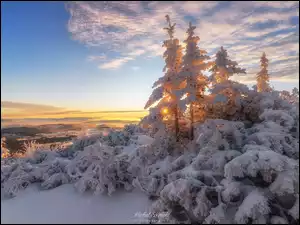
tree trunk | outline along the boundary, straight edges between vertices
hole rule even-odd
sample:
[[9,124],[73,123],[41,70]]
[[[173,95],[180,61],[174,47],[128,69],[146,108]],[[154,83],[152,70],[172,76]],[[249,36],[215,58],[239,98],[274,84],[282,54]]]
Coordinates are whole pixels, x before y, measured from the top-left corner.
[[179,125],[178,110],[177,105],[176,105],[174,110],[175,120],[175,130],[176,140],[178,143],[179,139]]
[[191,103],[190,108],[190,118],[191,122],[190,127],[190,139],[193,140],[194,138],[194,114],[193,103]]

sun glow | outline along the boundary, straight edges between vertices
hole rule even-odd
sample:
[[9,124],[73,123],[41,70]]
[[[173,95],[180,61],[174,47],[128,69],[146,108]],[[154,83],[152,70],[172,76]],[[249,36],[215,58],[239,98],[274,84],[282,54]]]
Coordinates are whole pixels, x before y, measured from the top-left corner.
[[169,111],[168,108],[163,108],[162,110],[162,114],[166,115],[166,113],[167,115]]

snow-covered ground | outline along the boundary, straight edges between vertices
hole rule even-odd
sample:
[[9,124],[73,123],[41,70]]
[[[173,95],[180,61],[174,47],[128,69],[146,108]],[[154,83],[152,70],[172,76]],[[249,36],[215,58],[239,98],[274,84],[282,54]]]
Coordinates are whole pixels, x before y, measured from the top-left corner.
[[145,194],[142,193],[135,190],[132,192],[125,192],[121,191],[115,193],[110,197],[106,195],[102,195],[96,196],[89,193],[80,194],[75,191],[72,185],[64,185],[53,189],[40,192],[36,186],[29,187],[13,199],[5,200],[1,200],[1,223],[24,223],[28,224],[33,223],[85,223],[98,223],[135,223],[138,218],[134,214],[146,212],[150,204],[150,202]]

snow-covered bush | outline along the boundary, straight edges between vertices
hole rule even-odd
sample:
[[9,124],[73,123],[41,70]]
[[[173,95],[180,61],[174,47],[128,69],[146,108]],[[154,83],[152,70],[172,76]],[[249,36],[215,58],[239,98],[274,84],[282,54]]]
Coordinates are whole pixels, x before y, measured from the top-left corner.
[[35,140],[33,141],[24,142],[23,147],[24,151],[24,155],[25,157],[29,157],[33,155],[36,151],[40,150],[44,147],[42,145],[38,143]]
[[41,188],[44,189],[51,189],[56,187],[70,182],[70,178],[67,173],[67,166],[69,162],[68,160],[62,159],[56,158],[58,159],[53,160],[41,165],[38,169],[39,170],[36,170],[34,175],[37,177],[41,176],[42,183],[41,184]]
[[72,141],[73,142],[72,149],[76,151],[83,151],[85,147],[92,145],[98,141],[100,140],[101,141],[103,137],[100,133],[100,135],[96,134],[98,135],[84,136],[80,136]]
[[144,134],[146,132],[145,129],[144,130],[141,126],[134,124],[127,124],[129,125],[125,125],[123,129],[123,131],[128,133],[129,135],[133,135],[137,133],[142,134]]
[[31,174],[32,170],[33,172],[33,167],[28,163],[27,163],[23,160],[16,160],[16,161],[9,165],[1,165],[1,190],[6,197],[15,197],[17,193],[21,190],[25,189],[31,182],[33,178]]
[[121,146],[119,145],[125,146],[129,144],[129,139],[130,141],[131,134],[126,131],[125,132],[123,131],[111,130],[104,138],[103,136],[103,141],[109,146],[115,147],[116,146]]
[[74,138],[71,143],[73,144],[69,145],[71,144],[66,144],[55,150],[59,153],[59,155],[62,157],[72,159],[77,151],[83,151],[85,147],[95,144],[98,140],[99,141],[103,142],[104,138],[104,136],[101,132],[100,134],[95,134],[91,135],[83,134],[78,135],[78,137]]
[[93,191],[96,194],[102,193],[107,191],[109,195],[113,192],[118,188],[124,188],[128,190],[132,188],[132,180],[131,175],[127,171],[129,164],[127,160],[129,155],[123,154],[118,154],[117,149],[109,146],[103,145],[99,142],[85,148],[84,151],[78,152],[76,156],[70,163],[67,168],[68,174],[75,183],[75,187],[79,192],[83,192],[89,190]]
[[58,186],[69,182],[70,180],[66,172],[66,166],[68,163],[68,161],[62,159],[56,158],[53,152],[37,151],[29,157],[24,157],[16,159],[7,164],[1,164],[1,186],[3,189],[4,196],[9,197],[15,197],[19,191],[26,188],[29,184],[39,182],[37,183],[41,183],[41,189],[47,189],[54,188]]
[[250,90],[247,95],[243,98],[242,103],[242,111],[245,116],[245,119],[249,121],[256,122],[260,122],[260,115],[266,110],[283,110],[287,113],[292,113],[292,111],[295,111],[294,106],[287,101],[281,98],[279,94],[280,93],[276,91],[268,92],[257,92],[253,90]]
[[[272,110],[264,112],[261,116],[262,122],[246,128],[243,122],[220,120],[208,120],[197,128],[195,144],[190,146],[194,149],[188,149],[180,156],[169,156],[162,159],[143,164],[143,175],[135,179],[135,185],[143,190],[150,196],[157,196],[151,211],[156,212],[166,211],[171,222],[198,223],[279,223],[286,221],[294,224],[299,218],[299,213],[295,209],[299,204],[299,169],[298,156],[299,148],[296,144],[299,139],[291,136],[290,129],[294,122],[292,117],[281,112]],[[149,157],[145,157],[145,163]],[[272,141],[278,140],[277,144]]]
[[6,139],[5,137],[1,137],[1,159],[7,158],[9,155],[9,150],[6,148],[5,143]]

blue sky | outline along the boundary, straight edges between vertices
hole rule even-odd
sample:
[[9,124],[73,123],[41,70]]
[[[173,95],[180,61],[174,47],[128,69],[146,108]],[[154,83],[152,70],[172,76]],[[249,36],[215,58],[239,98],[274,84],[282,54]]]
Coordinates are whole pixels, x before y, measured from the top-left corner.
[[166,13],[170,15],[172,22],[176,22],[176,36],[182,41],[190,19],[197,27],[195,31],[200,38],[200,47],[208,51],[209,55],[214,56],[221,44],[226,48],[231,59],[238,61],[247,71],[247,75],[235,76],[234,79],[252,85],[259,68],[259,58],[264,50],[270,61],[271,84],[276,88],[290,90],[299,84],[299,3],[286,1],[278,2],[168,2],[73,2],[66,5],[62,2],[1,2],[1,101],[17,103],[29,103],[39,105],[47,105],[64,109],[89,111],[100,110],[141,110],[151,93],[151,86],[156,79],[163,75],[162,42],[167,36],[164,30]]

